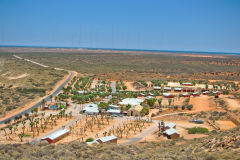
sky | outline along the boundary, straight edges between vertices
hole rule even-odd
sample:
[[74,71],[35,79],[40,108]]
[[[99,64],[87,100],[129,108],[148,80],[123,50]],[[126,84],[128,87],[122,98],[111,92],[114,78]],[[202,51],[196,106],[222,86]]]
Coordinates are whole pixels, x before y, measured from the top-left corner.
[[129,49],[171,50],[186,51],[226,52],[231,52],[240,53],[240,0],[0,0],[0,45],[16,45],[66,47],[108,48]]

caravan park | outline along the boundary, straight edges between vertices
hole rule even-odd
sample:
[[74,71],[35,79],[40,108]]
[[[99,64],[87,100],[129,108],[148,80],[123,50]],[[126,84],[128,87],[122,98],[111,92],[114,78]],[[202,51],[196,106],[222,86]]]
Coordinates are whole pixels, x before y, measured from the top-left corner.
[[[38,105],[27,106],[28,112],[22,112],[17,108],[12,110],[12,113],[20,113],[2,122],[0,144],[26,143],[37,144],[37,143],[58,144],[63,144],[75,141],[83,142],[89,145],[96,145],[104,143],[114,143],[120,145],[125,145],[149,142],[177,141],[182,139],[189,140],[206,137],[212,132],[232,129],[240,125],[240,121],[239,116],[240,112],[238,95],[239,89],[239,82],[231,80],[187,79],[162,78],[149,80],[137,79],[133,80],[123,79],[110,79],[92,74],[84,74],[76,71],[72,71],[62,79],[54,89],[40,99]],[[14,55],[10,59],[22,63],[39,65],[44,69],[48,69],[48,66],[34,60],[26,59],[26,54]],[[56,69],[57,73],[60,70]]]

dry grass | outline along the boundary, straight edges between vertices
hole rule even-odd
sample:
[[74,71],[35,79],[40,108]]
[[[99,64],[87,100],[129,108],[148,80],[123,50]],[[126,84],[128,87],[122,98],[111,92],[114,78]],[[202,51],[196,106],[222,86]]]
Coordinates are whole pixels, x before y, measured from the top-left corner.
[[10,54],[0,53],[0,93],[1,91],[0,98],[0,116],[5,116],[6,112],[22,106],[43,96],[54,87],[55,84],[64,77],[67,73],[64,71],[58,71],[51,68],[44,68],[26,61],[17,59]]
[[226,131],[217,133],[210,133],[210,137],[186,141],[182,139],[170,141],[163,141],[159,143],[153,142],[136,144],[136,145],[123,146],[107,144],[92,146],[91,147],[77,141],[72,142],[67,144],[49,145],[46,144],[34,145],[27,144],[23,145],[16,144],[10,145],[0,145],[0,153],[1,159],[94,159],[98,160],[103,159],[115,160],[113,159],[124,160],[131,160],[135,159],[142,160],[149,159],[190,160],[209,160],[224,159],[239,160],[239,151],[240,143],[236,141],[233,142],[234,145],[228,147],[228,149],[224,148],[226,147],[220,148],[214,144],[220,143],[227,142],[226,137],[236,137],[240,131],[239,127],[230,131]]

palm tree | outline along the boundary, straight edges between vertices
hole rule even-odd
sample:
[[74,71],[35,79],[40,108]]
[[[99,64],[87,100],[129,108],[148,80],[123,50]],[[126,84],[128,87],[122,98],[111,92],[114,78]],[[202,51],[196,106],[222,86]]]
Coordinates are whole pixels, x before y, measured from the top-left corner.
[[10,134],[12,134],[12,132],[13,126],[11,125],[9,125],[8,128],[10,130]]
[[163,98],[159,98],[158,101],[158,102],[161,107],[162,99]]
[[169,105],[170,107],[172,100],[172,99],[168,99]]

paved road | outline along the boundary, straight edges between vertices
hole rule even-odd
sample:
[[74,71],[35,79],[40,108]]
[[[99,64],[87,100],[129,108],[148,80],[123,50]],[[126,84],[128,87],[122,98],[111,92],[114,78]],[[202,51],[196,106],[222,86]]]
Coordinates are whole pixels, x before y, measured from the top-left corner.
[[[14,118],[18,116],[23,115],[26,113],[32,112],[31,111],[32,109],[40,107],[41,103],[42,100],[38,102],[30,108],[15,115],[11,117],[4,120],[0,121],[0,124],[2,124],[9,120],[13,120]],[[70,71],[69,70],[70,74],[70,75],[67,80],[62,83],[55,91],[51,94],[53,97],[60,93],[60,92],[65,85],[73,78],[74,74],[74,72]],[[45,98],[43,98],[47,101],[50,101],[50,95],[49,95]]]
[[[40,142],[43,137],[46,137],[52,134],[53,133],[63,129],[62,126],[52,131],[47,133],[46,135],[42,136],[39,138],[37,138],[31,141],[30,143],[32,144],[36,144]],[[78,117],[64,125],[62,125],[66,128],[67,128],[73,124],[77,121],[78,121],[85,115],[79,115]]]
[[158,127],[157,121],[153,121],[154,123],[154,125],[147,129],[142,132],[136,136],[132,138],[124,139],[126,140],[130,140],[127,142],[121,143],[118,145],[127,145],[135,143],[141,140],[147,136],[148,135],[155,131]]
[[[32,109],[40,107],[41,103],[42,100],[38,102],[30,108],[15,115],[11,117],[1,121],[0,120],[0,124],[2,124],[6,122],[6,121],[13,120],[15,117],[23,115],[26,113],[32,112],[31,111]],[[74,72],[72,71],[67,71],[71,74],[70,75],[67,80],[62,83],[55,91],[51,94],[53,97],[60,93],[60,92],[65,85],[74,77]],[[50,95],[49,95],[43,99],[47,100],[45,101],[50,101]],[[21,57],[17,56],[14,55],[14,57],[19,58],[17,59],[22,59]],[[41,65],[43,64],[39,64],[37,65]]]
[[19,56],[13,55],[15,58],[27,61],[33,63],[42,67],[45,67],[46,68],[50,66],[44,65],[42,64],[28,59],[24,59]]
[[[158,127],[158,120],[153,120],[154,124],[153,126],[144,131],[138,135],[132,138],[125,139],[130,141],[126,142],[119,144],[120,145],[126,145],[135,143],[146,137],[146,136],[155,131]],[[155,118],[167,116],[174,115],[182,113],[191,113],[200,112],[198,111],[187,111],[185,112],[179,112],[164,114],[160,115],[156,117],[153,118]],[[180,127],[185,127],[186,129],[186,126],[182,126]]]
[[114,81],[111,82],[112,93],[116,93],[116,82]]

